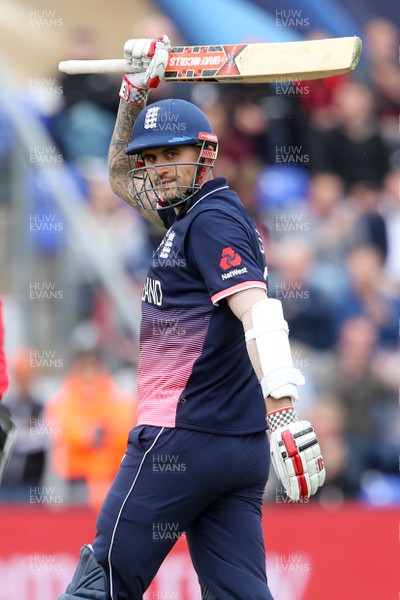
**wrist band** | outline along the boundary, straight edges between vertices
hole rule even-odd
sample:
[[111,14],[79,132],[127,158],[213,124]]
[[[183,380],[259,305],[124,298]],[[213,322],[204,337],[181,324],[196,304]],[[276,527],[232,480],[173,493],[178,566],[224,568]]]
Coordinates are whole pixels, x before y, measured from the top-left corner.
[[269,428],[271,432],[278,428],[298,421],[296,413],[293,407],[288,407],[280,409],[267,413],[267,423]]
[[129,78],[124,75],[122,81],[121,87],[119,93],[119,97],[124,101],[131,104],[145,105],[147,100],[149,90],[146,88],[139,88],[132,83]]

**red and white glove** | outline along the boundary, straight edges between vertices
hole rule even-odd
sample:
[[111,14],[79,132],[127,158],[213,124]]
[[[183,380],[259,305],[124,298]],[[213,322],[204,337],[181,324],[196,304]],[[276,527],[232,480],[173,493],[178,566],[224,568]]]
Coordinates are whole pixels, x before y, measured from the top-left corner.
[[165,35],[155,39],[131,39],[126,42],[124,46],[124,54],[125,60],[135,68],[138,72],[124,75],[119,95],[125,101],[133,104],[146,105],[148,93],[150,88],[156,88],[164,77],[166,67],[167,67],[171,47],[169,38]]
[[315,432],[310,422],[304,420],[298,421],[295,411],[292,407],[288,407],[269,412],[267,418],[270,434],[270,446],[271,460],[276,474],[282,483],[289,497],[293,502],[305,499],[316,493],[318,489],[325,481],[326,473],[319,443]]

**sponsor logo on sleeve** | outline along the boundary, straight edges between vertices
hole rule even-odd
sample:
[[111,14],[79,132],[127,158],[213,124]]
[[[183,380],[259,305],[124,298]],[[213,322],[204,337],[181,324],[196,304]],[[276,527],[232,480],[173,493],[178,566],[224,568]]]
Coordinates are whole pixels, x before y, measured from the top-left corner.
[[230,278],[247,273],[247,267],[235,268],[241,265],[242,259],[240,255],[231,247],[225,247],[222,251],[220,262],[220,267],[226,272],[221,275],[222,280],[230,279]]
[[220,266],[223,270],[227,270],[240,265],[242,261],[241,256],[230,247],[223,248],[220,262]]

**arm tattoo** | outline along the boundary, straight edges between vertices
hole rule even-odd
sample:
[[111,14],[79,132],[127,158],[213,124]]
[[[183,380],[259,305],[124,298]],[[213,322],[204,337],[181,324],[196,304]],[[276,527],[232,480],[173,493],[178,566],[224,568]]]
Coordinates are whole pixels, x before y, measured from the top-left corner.
[[124,200],[134,208],[149,221],[164,228],[166,227],[155,211],[143,209],[137,204],[133,193],[132,182],[128,172],[131,170],[130,157],[125,154],[125,149],[130,142],[133,128],[135,121],[143,107],[127,103],[121,100],[120,103],[113,133],[111,138],[108,155],[109,174],[110,184],[112,189],[117,196]]

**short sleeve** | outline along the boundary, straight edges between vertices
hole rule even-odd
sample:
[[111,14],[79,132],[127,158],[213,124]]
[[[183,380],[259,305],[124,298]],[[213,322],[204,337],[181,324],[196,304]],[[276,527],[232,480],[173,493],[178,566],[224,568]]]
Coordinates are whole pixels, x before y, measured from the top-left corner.
[[223,299],[239,291],[254,287],[258,287],[266,290],[265,271],[265,259],[261,242],[258,242],[256,233],[247,222],[243,222],[226,211],[218,210],[206,210],[199,214],[194,220],[191,226],[187,249],[189,260],[194,264],[201,274],[207,286],[211,301],[216,305]]

